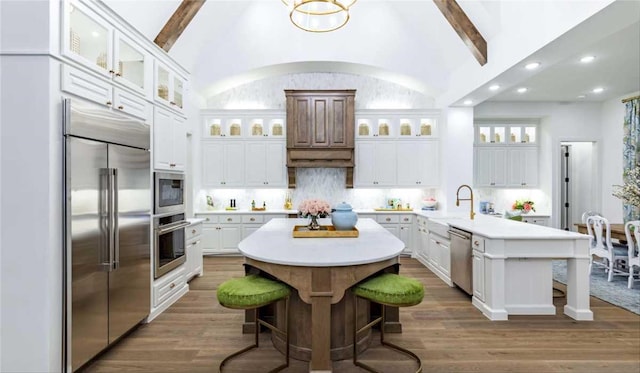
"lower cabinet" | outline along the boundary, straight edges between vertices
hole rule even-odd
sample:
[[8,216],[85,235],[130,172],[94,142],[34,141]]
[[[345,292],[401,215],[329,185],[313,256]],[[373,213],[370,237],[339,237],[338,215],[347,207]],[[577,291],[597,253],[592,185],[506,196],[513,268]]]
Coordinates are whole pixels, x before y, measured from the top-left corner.
[[445,280],[450,282],[450,241],[447,239],[436,234],[430,233],[429,238],[429,247],[430,261],[437,275]]
[[155,280],[152,286],[152,308],[150,314],[147,319],[149,322],[160,314],[185,294],[189,290],[189,286],[187,283],[187,270],[186,265],[181,265],[172,271]]
[[429,231],[427,227],[427,219],[423,217],[417,217],[416,220],[417,226],[416,237],[414,237],[414,242],[416,242],[412,253],[415,258],[426,266],[429,260]]
[[204,219],[202,231],[202,254],[233,255],[239,254],[238,245],[241,240],[245,238],[273,218],[286,218],[286,215],[274,214],[224,214],[196,213],[195,217]]
[[187,258],[186,263],[186,269],[187,271],[186,276],[187,282],[196,276],[202,276],[203,272],[202,243],[202,232],[203,224],[199,222],[186,227],[186,254]]
[[472,282],[473,292],[473,296],[477,298],[483,302],[485,298],[484,293],[485,295],[484,271],[485,269],[484,260],[484,255],[481,251],[473,250],[473,256],[472,267],[473,277]]
[[409,214],[387,213],[389,214],[376,214],[376,221],[383,227],[400,239],[405,245],[403,252],[403,254],[412,255],[413,233],[413,224],[414,216]]
[[547,217],[526,217],[524,215],[522,221],[526,223],[535,224],[543,226],[549,226],[549,218]]

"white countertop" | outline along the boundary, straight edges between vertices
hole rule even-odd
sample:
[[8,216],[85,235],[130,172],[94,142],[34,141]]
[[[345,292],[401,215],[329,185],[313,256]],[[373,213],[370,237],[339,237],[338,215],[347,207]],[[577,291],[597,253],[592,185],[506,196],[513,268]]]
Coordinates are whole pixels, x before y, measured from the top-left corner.
[[476,215],[474,220],[464,217],[457,216],[434,218],[432,219],[444,222],[451,226],[483,236],[492,239],[515,239],[519,240],[524,239],[533,239],[540,240],[551,239],[555,240],[560,239],[565,239],[569,240],[578,239],[588,239],[588,235],[543,226],[515,221],[508,219],[497,218],[490,216],[480,215]]
[[[297,266],[311,266],[316,267],[357,265],[377,262],[398,256],[404,248],[404,243],[372,219],[360,218],[356,226],[359,232],[359,238],[293,238],[292,234],[294,225],[308,225],[308,219],[273,219],[239,243],[238,247],[242,254],[252,259],[270,263]],[[331,219],[319,219],[320,225],[331,225]]]

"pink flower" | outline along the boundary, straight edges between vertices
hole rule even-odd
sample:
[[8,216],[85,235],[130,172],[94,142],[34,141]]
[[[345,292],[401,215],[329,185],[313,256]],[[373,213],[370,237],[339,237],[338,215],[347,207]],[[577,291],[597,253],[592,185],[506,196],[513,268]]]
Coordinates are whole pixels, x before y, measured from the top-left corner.
[[524,211],[528,212],[531,211],[532,207],[529,203],[525,203],[523,207]]

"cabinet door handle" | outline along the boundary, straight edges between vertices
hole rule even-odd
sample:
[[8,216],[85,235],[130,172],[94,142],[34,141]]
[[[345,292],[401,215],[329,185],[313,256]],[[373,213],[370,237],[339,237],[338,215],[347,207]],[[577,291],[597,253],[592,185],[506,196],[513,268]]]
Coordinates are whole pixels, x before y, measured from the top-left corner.
[[110,70],[108,71],[110,74],[114,74],[116,72],[114,70]]
[[176,105],[176,103],[172,101],[168,102],[171,104],[169,105]]
[[107,106],[111,106],[112,104],[112,102],[111,101],[107,101],[106,104]]
[[118,77],[121,77],[122,76],[121,72],[117,72],[114,74]]
[[125,106],[121,105],[117,107],[118,109],[122,110],[125,108],[123,107]]
[[173,289],[175,287],[175,283],[171,283],[169,287],[171,288],[169,289]]
[[210,221],[210,218],[206,218],[206,221]]
[[227,221],[230,222],[234,219],[231,218],[227,218]]
[[170,163],[169,166],[172,167],[176,167],[176,164],[174,163]]
[[386,221],[389,222],[390,222],[391,219],[390,218],[386,218]]
[[192,234],[195,234],[196,232],[196,231],[194,228],[192,231]]
[[473,245],[475,246],[479,246],[479,241],[475,240],[477,241],[474,241]]
[[252,217],[251,219],[250,217],[250,221],[253,221],[251,222],[255,221],[255,218]]

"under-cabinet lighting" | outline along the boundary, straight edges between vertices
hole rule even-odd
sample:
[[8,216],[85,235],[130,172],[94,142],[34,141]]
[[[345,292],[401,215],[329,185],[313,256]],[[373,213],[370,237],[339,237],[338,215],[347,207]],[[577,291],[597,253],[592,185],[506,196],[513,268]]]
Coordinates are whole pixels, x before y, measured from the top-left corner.
[[580,62],[584,63],[588,63],[592,62],[595,58],[595,56],[585,56],[580,59]]
[[526,65],[525,66],[526,69],[531,70],[537,69],[541,64],[538,62],[534,62]]
[[591,91],[594,93],[600,93],[604,91],[604,88],[600,87],[596,87],[598,88],[595,88]]
[[577,96],[578,98],[582,99],[586,98],[586,95],[581,95]]
[[517,91],[519,93],[524,93],[528,91],[528,88],[524,87],[520,87],[522,88],[518,88]]
[[500,87],[500,86],[496,84],[491,86],[490,85],[489,90],[494,91],[499,89]]

